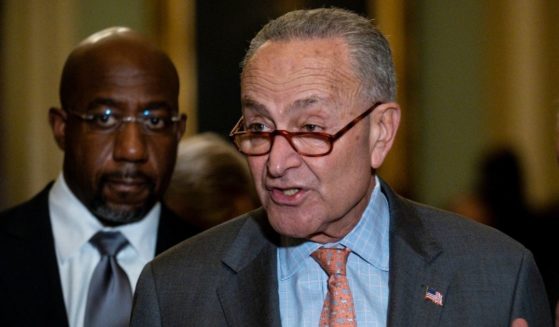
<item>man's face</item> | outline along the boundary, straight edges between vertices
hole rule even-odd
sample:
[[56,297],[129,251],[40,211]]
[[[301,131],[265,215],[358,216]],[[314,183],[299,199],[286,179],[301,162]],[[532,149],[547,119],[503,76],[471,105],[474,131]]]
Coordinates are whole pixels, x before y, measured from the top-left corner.
[[[371,123],[376,110],[371,115],[361,121],[334,143],[333,151],[328,155],[320,157],[308,157],[298,154],[283,136],[276,136],[270,154],[247,157],[260,199],[267,212],[271,224],[278,233],[293,237],[310,239],[322,243],[340,239],[354,227],[367,205],[374,185],[371,160],[375,145],[376,130]],[[250,60],[243,73],[241,84],[241,98],[245,126],[264,131],[277,130],[335,133],[372,105],[362,97],[361,83],[351,68],[345,43],[339,38],[315,40],[300,40],[265,43]]]
[[[65,152],[64,161],[64,176],[70,188],[83,204],[106,225],[119,225],[140,220],[152,207],[167,187],[175,163],[177,144],[184,130],[184,121],[177,123],[169,133],[146,133],[141,122],[124,122],[116,131],[107,133],[94,131],[88,123],[76,116],[61,111],[53,118],[64,125],[53,124],[53,129],[58,142]],[[76,69],[75,90],[66,109],[79,113],[92,113],[109,109],[124,116],[137,116],[146,110],[162,112],[167,111],[175,115],[177,111],[177,90],[176,79],[158,65],[157,61],[128,59],[116,56],[106,56]]]

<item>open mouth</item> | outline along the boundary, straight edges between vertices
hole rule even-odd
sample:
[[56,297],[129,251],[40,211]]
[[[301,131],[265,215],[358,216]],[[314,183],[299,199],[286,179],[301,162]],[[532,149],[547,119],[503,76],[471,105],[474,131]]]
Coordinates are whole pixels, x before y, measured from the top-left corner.
[[268,190],[271,200],[275,203],[281,205],[287,205],[291,206],[300,204],[303,200],[305,196],[304,196],[306,192],[303,188],[295,187],[277,188],[279,187],[269,187]]
[[296,194],[300,191],[300,188],[289,188],[291,189],[286,189],[282,191],[284,195],[288,196],[292,196]]

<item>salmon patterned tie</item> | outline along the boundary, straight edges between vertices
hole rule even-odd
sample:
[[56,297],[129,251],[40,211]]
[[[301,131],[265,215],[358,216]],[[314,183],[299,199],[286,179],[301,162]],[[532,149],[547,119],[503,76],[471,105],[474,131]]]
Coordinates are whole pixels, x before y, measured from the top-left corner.
[[328,292],[323,307],[320,319],[319,327],[346,327],[357,326],[355,319],[355,315],[353,301],[346,274],[346,264],[348,256],[351,251],[349,248],[342,249],[328,248],[320,248],[312,253],[312,257],[316,260],[328,275]]

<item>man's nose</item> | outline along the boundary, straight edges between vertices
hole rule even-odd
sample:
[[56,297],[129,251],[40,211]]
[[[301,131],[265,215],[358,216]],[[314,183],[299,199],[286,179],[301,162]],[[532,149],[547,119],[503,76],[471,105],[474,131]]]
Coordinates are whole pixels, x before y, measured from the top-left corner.
[[117,131],[115,131],[114,158],[117,161],[124,161],[139,162],[147,160],[147,137],[144,133],[142,123],[134,121],[123,122]]
[[297,152],[283,135],[276,135],[271,146],[270,151],[268,155],[267,166],[268,172],[271,176],[275,177],[279,177],[283,175],[287,170],[291,168],[298,167],[301,163],[301,156]]

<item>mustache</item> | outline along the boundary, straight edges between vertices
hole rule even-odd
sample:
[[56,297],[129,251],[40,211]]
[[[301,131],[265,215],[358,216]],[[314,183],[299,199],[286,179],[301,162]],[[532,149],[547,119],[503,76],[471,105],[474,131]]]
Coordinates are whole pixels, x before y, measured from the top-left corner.
[[139,170],[135,168],[125,168],[123,169],[104,173],[101,178],[101,181],[104,182],[111,180],[131,180],[138,181],[150,184],[154,184],[154,181],[152,177]]

